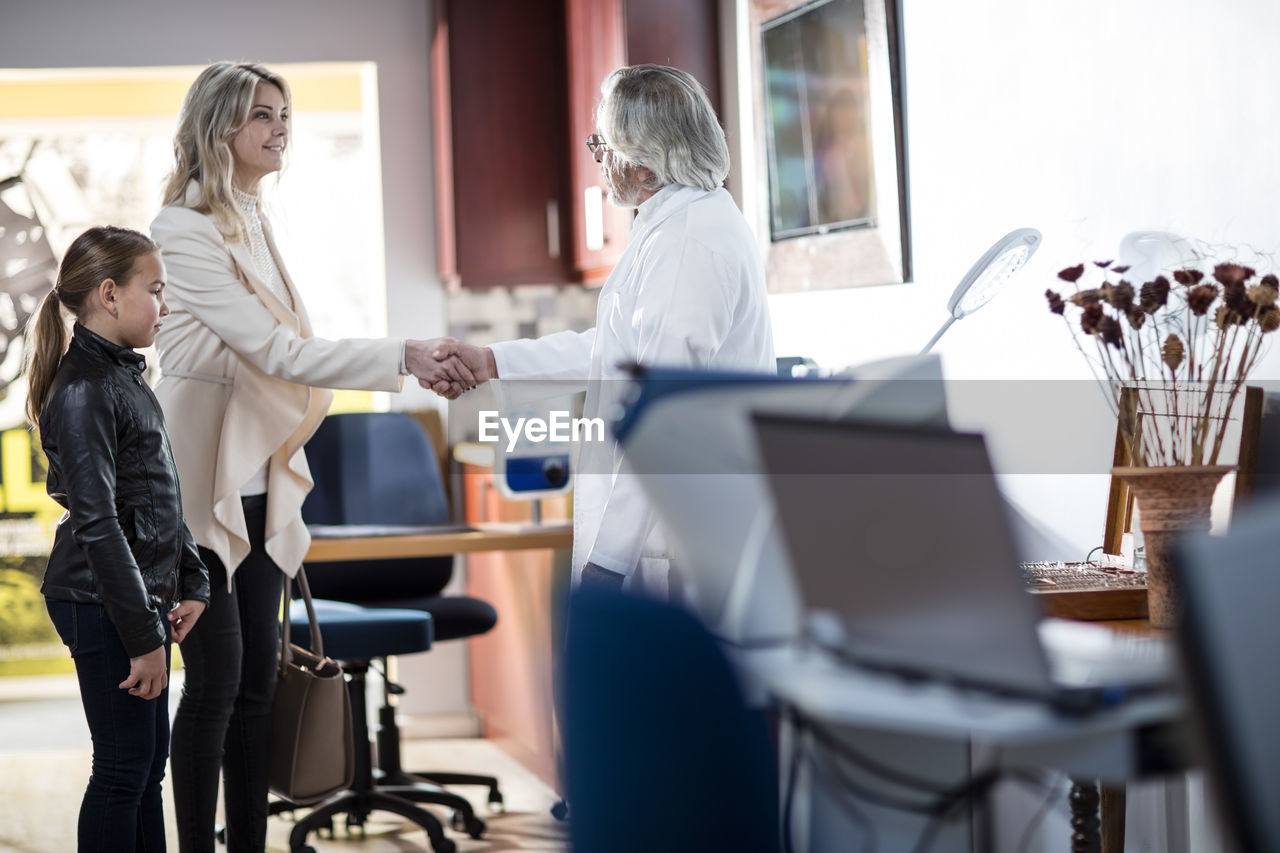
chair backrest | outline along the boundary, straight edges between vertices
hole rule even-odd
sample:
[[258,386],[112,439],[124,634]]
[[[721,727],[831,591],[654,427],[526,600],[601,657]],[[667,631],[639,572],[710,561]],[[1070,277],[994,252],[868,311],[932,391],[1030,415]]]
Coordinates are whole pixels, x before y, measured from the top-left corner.
[[576,853],[733,850],[775,853],[779,838],[777,765],[763,713],[746,709],[732,670],[716,642],[690,613],[674,606],[623,593],[583,588],[570,601],[565,664],[564,737],[572,848]]
[[[303,519],[310,524],[433,525],[452,521],[437,459],[427,433],[410,415],[394,412],[332,414],[326,417],[304,448],[315,484],[302,507]],[[359,560],[307,564],[311,590],[316,597],[359,603],[387,603],[414,597],[438,595],[452,575],[453,556],[377,560],[375,565]]]
[[304,521],[311,524],[365,524],[410,525],[448,524],[451,516],[436,458],[428,435],[410,415],[397,412],[369,412],[328,415],[304,448],[316,484],[302,508]]
[[1280,690],[1274,655],[1280,644],[1280,620],[1275,619],[1275,602],[1280,600],[1280,572],[1276,571],[1280,546],[1280,497],[1260,500],[1239,515],[1227,537],[1199,536],[1182,541],[1176,553],[1175,566],[1183,600],[1177,635],[1188,679],[1187,693],[1209,775],[1223,818],[1236,838],[1240,852],[1280,850],[1280,811],[1273,802],[1280,783]]

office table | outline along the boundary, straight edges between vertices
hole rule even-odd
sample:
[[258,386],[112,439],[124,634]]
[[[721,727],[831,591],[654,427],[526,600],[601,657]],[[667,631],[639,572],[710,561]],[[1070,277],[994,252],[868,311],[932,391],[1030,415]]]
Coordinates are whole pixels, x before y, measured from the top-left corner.
[[351,525],[312,527],[313,539],[305,558],[306,562],[439,556],[462,553],[572,547],[572,524],[565,522],[536,524],[524,523],[485,523],[473,525],[468,529],[450,529],[428,532],[421,528],[408,528],[411,532],[403,532],[404,528]]
[[[913,741],[927,745],[914,751],[926,767],[937,760],[941,775],[960,773],[958,768],[980,751],[987,766],[1000,769],[1045,768],[1061,771],[1077,781],[1071,800],[1075,829],[1072,850],[1099,850],[1098,790],[1091,780],[1121,781],[1132,778],[1143,767],[1138,732],[1179,723],[1183,714],[1183,701],[1172,692],[1133,697],[1118,706],[1079,717],[1063,716],[1039,702],[961,688],[935,681],[913,680],[844,665],[823,654],[794,649],[774,649],[742,652],[735,657],[750,698],[770,697],[774,703],[822,727],[866,734],[864,746],[885,743],[911,751]],[[902,838],[916,837],[924,821],[904,822],[897,828]],[[946,744],[972,744],[976,749],[946,757]],[[820,833],[806,838],[820,851],[839,847],[824,847]],[[958,828],[952,835],[954,848],[965,831]],[[811,829],[800,822],[802,836]],[[797,849],[809,848],[804,837]],[[794,742],[795,732],[788,732],[788,742]]]

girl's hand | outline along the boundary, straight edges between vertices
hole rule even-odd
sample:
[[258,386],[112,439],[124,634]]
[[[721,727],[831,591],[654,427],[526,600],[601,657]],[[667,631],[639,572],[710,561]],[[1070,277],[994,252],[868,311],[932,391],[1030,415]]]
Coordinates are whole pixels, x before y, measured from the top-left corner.
[[171,610],[167,614],[167,618],[171,625],[172,638],[174,642],[181,643],[189,633],[206,607],[206,603],[198,600],[182,600]]
[[130,674],[126,680],[118,685],[120,689],[127,689],[130,694],[146,700],[157,698],[168,684],[168,670],[165,646],[161,645],[147,654],[130,659]]

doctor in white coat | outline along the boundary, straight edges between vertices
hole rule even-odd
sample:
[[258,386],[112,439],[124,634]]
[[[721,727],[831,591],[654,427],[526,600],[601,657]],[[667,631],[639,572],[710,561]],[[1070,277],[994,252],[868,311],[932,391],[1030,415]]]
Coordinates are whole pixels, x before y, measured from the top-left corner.
[[[640,65],[616,69],[603,83],[595,133],[586,142],[600,166],[611,203],[637,211],[626,250],[599,293],[596,326],[585,332],[560,332],[534,340],[511,341],[480,348],[447,339],[434,357],[459,354],[479,380],[495,379],[500,406],[536,397],[551,384],[519,380],[558,380],[556,391],[562,394],[565,380],[587,391],[583,417],[609,418],[626,375],[620,366],[627,363],[773,372],[775,364],[763,269],[754,237],[723,183],[730,166],[725,136],[702,86],[688,73],[665,66]],[[573,569],[575,580],[623,585],[665,596],[672,557],[662,532],[634,474],[628,473],[620,450],[610,436],[604,442],[583,442],[575,469]]]

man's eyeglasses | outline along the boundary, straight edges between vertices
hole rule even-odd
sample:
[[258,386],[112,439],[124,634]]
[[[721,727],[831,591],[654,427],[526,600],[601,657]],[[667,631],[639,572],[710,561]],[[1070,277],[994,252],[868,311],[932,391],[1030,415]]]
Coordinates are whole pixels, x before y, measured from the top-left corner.
[[610,150],[610,146],[600,134],[592,134],[587,137],[586,143],[593,156],[594,160],[598,163],[602,162],[605,152]]

